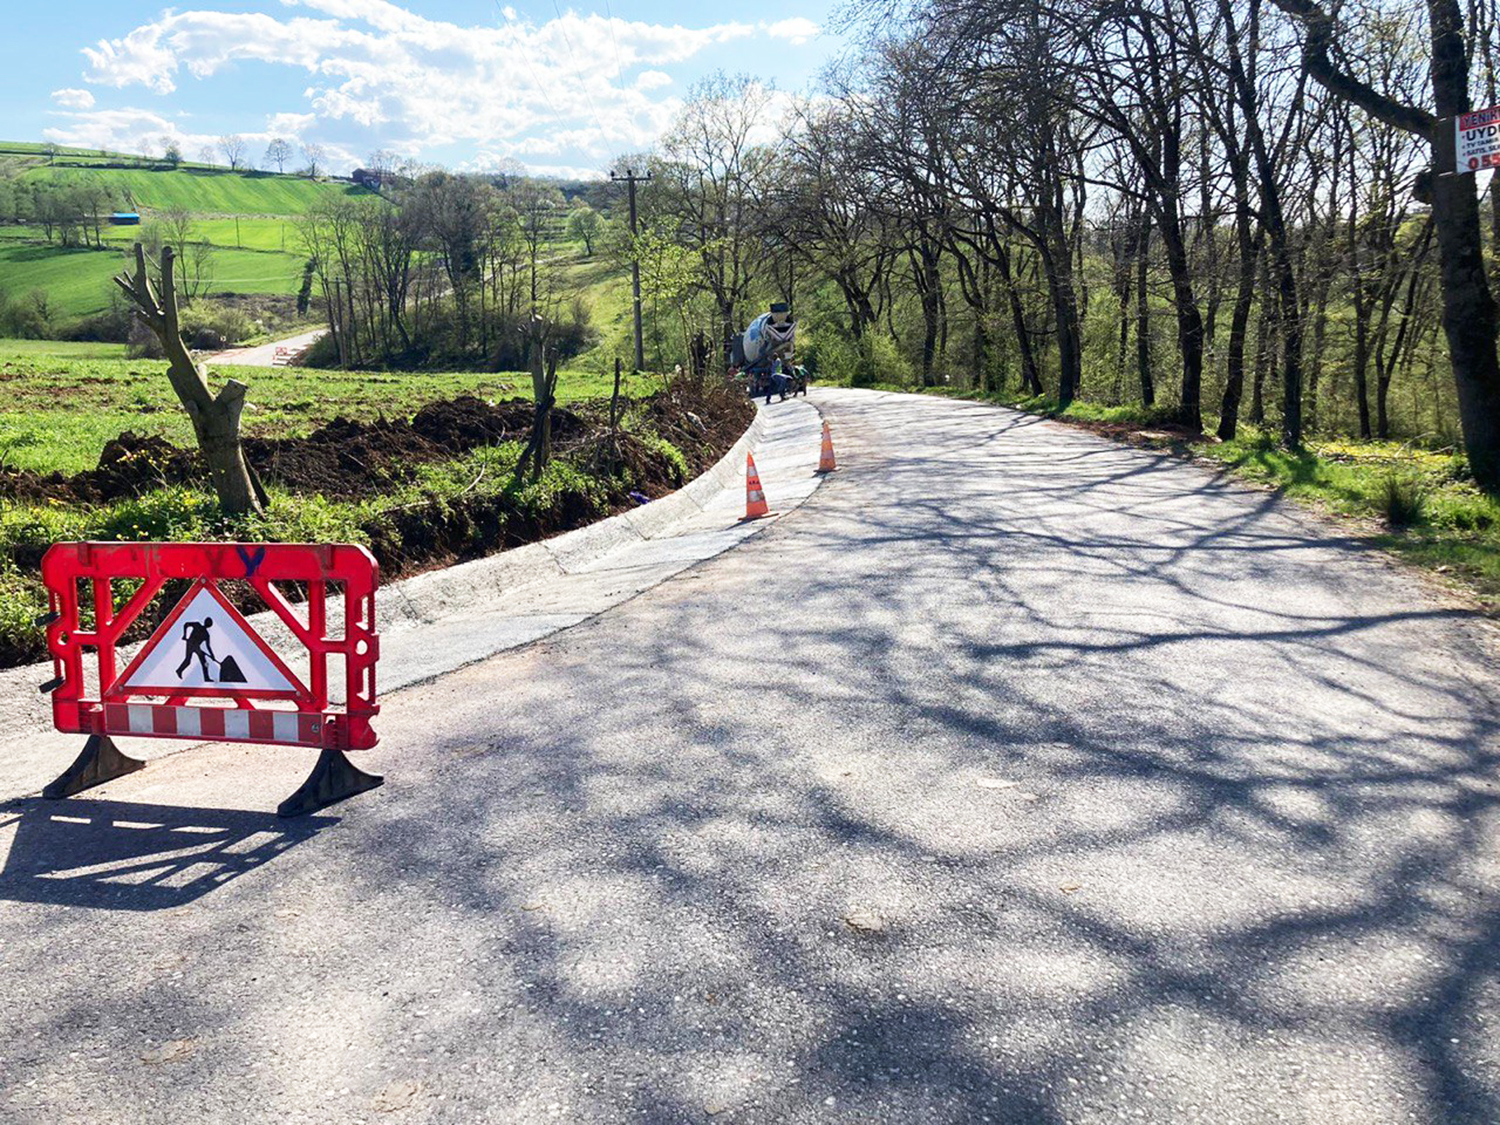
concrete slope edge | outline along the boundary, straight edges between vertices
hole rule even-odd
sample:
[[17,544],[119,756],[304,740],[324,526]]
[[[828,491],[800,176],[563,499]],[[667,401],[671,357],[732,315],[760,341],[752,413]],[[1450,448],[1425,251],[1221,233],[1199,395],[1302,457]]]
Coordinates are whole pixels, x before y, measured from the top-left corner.
[[[382,636],[440,622],[443,617],[481,610],[487,600],[572,571],[626,544],[665,536],[683,522],[701,514],[710,501],[740,481],[744,454],[757,448],[766,432],[766,414],[760,408],[737,443],[713,466],[675,492],[640,507],[540,542],[382,585],[377,600],[377,623]],[[0,753],[6,753],[6,743],[36,735],[52,736],[50,701],[37,688],[54,674],[51,660],[0,670]],[[249,616],[248,621],[273,644],[296,644],[290,632],[271,610]],[[127,660],[139,645],[121,651]],[[183,742],[172,749],[186,749],[192,744]],[[0,800],[9,795],[0,784]]]
[[759,409],[745,433],[718,462],[678,490],[643,506],[537,542],[381,586],[378,620],[382,632],[431,623],[452,612],[473,608],[474,603],[503,592],[508,593],[535,582],[572,572],[599,557],[626,544],[660,536],[687,517],[700,513],[710,499],[738,480],[737,465],[761,438],[765,429],[764,415]]

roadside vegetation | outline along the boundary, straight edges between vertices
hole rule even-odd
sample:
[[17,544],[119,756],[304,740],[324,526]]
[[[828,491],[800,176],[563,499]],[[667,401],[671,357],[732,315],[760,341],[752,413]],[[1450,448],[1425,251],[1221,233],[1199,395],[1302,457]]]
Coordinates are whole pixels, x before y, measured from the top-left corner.
[[0,396],[0,666],[44,658],[41,634],[31,622],[47,605],[36,571],[46,547],[60,540],[162,540],[337,541],[369,544],[389,579],[553,535],[665,494],[714,462],[743,433],[751,409],[745,398],[712,382],[639,376],[623,380],[621,405],[611,426],[612,373],[576,374],[562,383],[552,421],[553,454],[538,473],[520,471],[535,417],[529,377],[488,373],[326,372],[292,368],[251,370],[252,390],[244,428],[246,455],[269,491],[264,511],[226,517],[208,482],[188,424],[156,362],[40,355],[36,345],[1,341]]

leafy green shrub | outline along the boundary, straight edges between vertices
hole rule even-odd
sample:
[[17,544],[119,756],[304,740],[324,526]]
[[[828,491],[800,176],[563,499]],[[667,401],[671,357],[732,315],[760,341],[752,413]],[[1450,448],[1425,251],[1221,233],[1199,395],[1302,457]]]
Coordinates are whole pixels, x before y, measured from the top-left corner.
[[643,444],[659,454],[672,465],[677,477],[677,483],[686,482],[690,475],[690,468],[686,457],[678,447],[658,435],[648,433],[639,435]]
[[799,350],[799,358],[815,368],[820,379],[837,384],[861,387],[880,385],[909,386],[916,382],[915,368],[901,353],[893,341],[883,334],[871,331],[858,341],[832,332],[822,334],[813,346]]
[[18,298],[10,299],[0,292],[0,335],[24,339],[51,339],[54,322],[54,313],[49,294],[43,289],[35,289]]
[[254,331],[250,318],[241,309],[200,300],[182,311],[180,322],[183,338],[193,348],[203,350],[219,350],[249,337]]
[[34,623],[34,618],[46,610],[47,600],[45,590],[39,579],[22,575],[9,565],[0,561],[0,663],[11,665],[38,657],[42,643],[42,633]]
[[1392,472],[1383,478],[1379,498],[1381,509],[1388,525],[1393,528],[1405,528],[1421,522],[1425,519],[1428,498],[1427,491],[1422,482],[1414,476]]

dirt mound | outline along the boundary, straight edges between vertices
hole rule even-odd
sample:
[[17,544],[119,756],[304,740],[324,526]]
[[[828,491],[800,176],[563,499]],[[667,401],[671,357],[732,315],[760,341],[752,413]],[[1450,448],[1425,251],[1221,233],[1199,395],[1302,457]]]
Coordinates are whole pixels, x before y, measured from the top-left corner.
[[[532,402],[518,398],[494,404],[468,395],[424,405],[410,421],[381,419],[366,423],[339,417],[303,438],[245,438],[245,454],[261,479],[300,494],[321,494],[332,499],[358,499],[408,483],[419,465],[460,456],[476,448],[528,438],[533,415]],[[0,469],[0,497],[32,502],[102,503],[172,485],[206,481],[206,471],[198,451],[181,449],[161,437],[124,432],[105,446],[97,468],[71,476]],[[554,408],[552,419],[553,455],[578,457],[608,482],[609,503],[626,505],[632,489],[654,498],[683,484],[681,467],[657,449],[626,433],[608,434],[606,402]],[[743,432],[753,409],[743,397],[714,385],[680,380],[645,404],[650,427],[682,451],[693,475],[707,467]],[[513,532],[521,538],[565,530],[591,514],[581,511],[558,512],[556,524]],[[466,527],[451,535],[439,528],[431,538],[434,557],[473,536],[475,528]],[[489,537],[489,550],[512,535]]]
[[45,475],[26,470],[7,470],[0,473],[0,497],[31,502],[51,500],[67,503],[94,503],[107,501],[197,479],[202,476],[201,463],[196,453],[180,449],[157,435],[138,435],[131,431],[125,431],[105,445],[96,468],[70,477],[57,473]]
[[382,420],[366,424],[339,417],[305,438],[283,439],[247,438],[244,444],[247,458],[264,480],[278,484],[294,492],[343,499],[359,498],[409,480],[416,464],[442,459],[447,453],[418,434],[407,423]]
[[[381,512],[360,526],[387,580],[528,543],[576,528],[668,493],[714,462],[743,432],[755,409],[742,394],[721,386],[681,382],[638,407],[647,414],[648,428],[682,450],[681,458],[650,434],[608,430],[608,402],[587,403],[553,412],[554,454],[574,467],[559,487],[524,496],[513,489],[486,488],[423,498]],[[525,399],[496,404],[468,397],[426,406],[411,423],[381,419],[369,424],[338,418],[303,439],[246,439],[247,453],[260,474],[294,492],[319,493],[332,497],[362,497],[410,480],[418,464],[455,457],[475,447],[499,441],[525,440],[533,409]],[[160,438],[125,433],[105,447],[98,468],[70,477],[0,470],[0,496],[74,504],[103,501],[205,476],[199,457]],[[45,657],[41,632],[26,633],[26,645],[11,651],[0,645],[0,667]],[[12,562],[24,573],[35,574],[45,543],[30,551],[17,550]],[[162,614],[181,591],[175,585],[162,596]],[[158,619],[148,613],[136,625],[142,636]]]
[[[429,441],[451,453],[461,454],[475,448],[504,441],[524,440],[528,437],[534,413],[532,401],[518,398],[495,404],[470,396],[460,396],[454,399],[431,403],[419,410],[411,422],[412,429]],[[552,414],[552,438],[554,446],[565,445],[583,436],[590,428],[588,421],[575,411],[564,407],[555,407]]]
[[[368,423],[338,417],[304,438],[245,438],[245,454],[261,478],[301,494],[320,493],[332,499],[359,498],[410,480],[417,465],[464,454],[476,448],[528,437],[534,407],[524,398],[493,404],[470,395],[426,404],[411,421],[379,419]],[[28,502],[99,503],[141,494],[168,485],[205,481],[207,474],[197,450],[182,450],[161,437],[124,432],[105,446],[97,468],[71,476],[0,469],[0,497]],[[576,410],[559,407],[552,414],[553,451],[564,453],[598,430],[600,424]]]
[[180,449],[158,435],[137,435],[130,431],[126,431],[105,445],[97,468],[86,474],[100,497],[105,498],[136,494],[169,484],[181,483],[196,478],[201,472],[200,459],[196,453]]
[[647,408],[652,428],[684,452],[694,475],[711,466],[742,434],[753,416],[755,408],[741,390],[706,380],[700,383],[680,378],[650,399]]
[[462,452],[484,445],[510,440],[524,440],[530,426],[533,409],[531,402],[519,399],[500,404],[492,404],[472,396],[461,396],[454,399],[430,403],[420,409],[412,419],[411,428],[428,441],[451,452]]

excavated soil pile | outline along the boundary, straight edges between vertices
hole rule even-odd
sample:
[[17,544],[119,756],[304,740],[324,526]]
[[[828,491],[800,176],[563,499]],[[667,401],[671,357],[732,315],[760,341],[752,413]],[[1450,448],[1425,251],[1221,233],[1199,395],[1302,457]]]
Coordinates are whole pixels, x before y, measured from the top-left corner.
[[[533,412],[532,403],[519,399],[493,404],[470,395],[425,405],[410,421],[381,419],[366,423],[337,418],[305,437],[272,439],[248,437],[244,444],[247,457],[261,477],[300,494],[320,494],[333,499],[364,498],[410,479],[415,465],[458,457],[476,448],[527,438]],[[0,469],[0,497],[30,502],[56,500],[65,503],[99,503],[137,495],[165,486],[206,481],[206,472],[196,451],[181,449],[156,435],[139,436],[128,430],[106,445],[97,468],[71,476]],[[553,448],[564,454],[608,420],[597,403],[581,407],[591,418],[567,408],[554,408],[552,421]]]
[[[528,495],[513,479],[480,481],[458,494],[430,495],[382,512],[361,526],[387,580],[543,539],[633,507],[639,494],[657,499],[714,464],[743,433],[755,410],[743,394],[725,386],[682,381],[637,404],[631,429],[610,433],[608,401],[554,409],[551,430],[553,456],[576,470],[567,485]],[[246,438],[246,454],[262,478],[295,493],[347,500],[370,498],[411,481],[419,464],[446,461],[485,446],[527,439],[532,421],[533,404],[520,399],[495,404],[467,396],[426,404],[410,421],[381,419],[367,423],[338,418],[303,438]],[[198,452],[178,448],[159,436],[124,433],[106,445],[97,468],[71,476],[0,469],[0,498],[82,505],[108,502],[176,484],[207,484]],[[0,644],[0,668],[46,657],[40,632],[19,649]],[[181,592],[174,586],[138,620],[125,639],[145,637]],[[25,573],[37,571],[41,549],[34,556],[17,551],[12,561]],[[262,609],[254,595],[230,595],[247,613]],[[651,435],[667,439],[682,455],[683,465]]]
[[[528,495],[512,479],[479,481],[456,495],[428,495],[379,514],[361,527],[387,580],[558,534],[634,506],[637,495],[663,496],[711,465],[743,434],[755,410],[741,392],[681,382],[634,406],[632,429],[610,434],[608,402],[591,402],[552,411],[552,453],[574,467],[568,484]],[[497,404],[466,396],[426,405],[408,422],[382,419],[367,423],[338,418],[304,438],[247,438],[244,449],[261,476],[295,493],[341,499],[365,499],[410,481],[419,464],[457,458],[474,449],[528,438],[533,406],[523,398]],[[196,450],[182,450],[160,437],[123,433],[104,448],[98,467],[71,476],[0,470],[0,498],[82,505],[100,504],[173,484],[205,484],[205,472]],[[0,638],[0,668],[47,657],[41,632]],[[146,637],[183,592],[184,583],[171,583],[126,633],[127,642]],[[32,553],[18,549],[12,560],[23,573],[36,573],[43,552],[40,546]],[[245,613],[264,608],[248,588],[225,591]],[[688,470],[657,442],[641,433],[665,438],[683,454]]]
[[200,461],[196,451],[182,450],[157,435],[137,435],[131,431],[125,431],[105,445],[97,468],[70,477],[57,473],[46,475],[24,470],[0,470],[0,497],[31,502],[54,500],[65,503],[96,503],[144,493],[160,487],[194,479],[201,475]]

